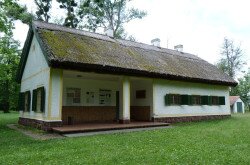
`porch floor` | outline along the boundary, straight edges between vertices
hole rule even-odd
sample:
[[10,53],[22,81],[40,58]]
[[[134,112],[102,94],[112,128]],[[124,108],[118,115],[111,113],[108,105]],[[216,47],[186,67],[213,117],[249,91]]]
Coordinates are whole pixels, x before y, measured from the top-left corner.
[[90,123],[74,125],[65,125],[61,127],[53,127],[52,129],[53,131],[62,134],[67,133],[71,133],[90,132],[94,132],[112,130],[126,129],[141,128],[154,127],[169,126],[169,123],[155,122],[131,122],[128,124],[110,123]]

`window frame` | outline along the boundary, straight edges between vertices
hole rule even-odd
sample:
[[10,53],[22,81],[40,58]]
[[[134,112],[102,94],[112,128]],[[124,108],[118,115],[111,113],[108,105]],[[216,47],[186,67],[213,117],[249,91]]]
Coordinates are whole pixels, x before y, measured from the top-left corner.
[[211,96],[211,105],[219,105],[219,97],[217,96]]
[[168,99],[169,105],[181,105],[181,95],[179,94],[168,94]]
[[[78,106],[82,104],[82,89],[79,87],[66,87],[66,102],[67,106]],[[76,94],[76,90],[80,90],[79,91],[79,97],[75,95],[78,94],[77,92]],[[72,90],[74,91],[74,93],[70,93],[67,91]],[[79,102],[73,102],[77,99],[79,99]],[[73,96],[69,96],[69,94],[73,94]],[[72,99],[70,102],[69,104],[69,99]]]
[[[40,87],[36,89],[33,90],[32,97],[32,111],[36,112],[37,113],[41,113],[45,112],[45,102],[46,96],[45,92],[46,92],[44,87],[42,87],[44,86]],[[38,99],[38,94],[40,94],[40,96]]]
[[199,95],[191,95],[191,99],[192,105],[197,106],[198,106],[202,105],[201,100],[201,96]]

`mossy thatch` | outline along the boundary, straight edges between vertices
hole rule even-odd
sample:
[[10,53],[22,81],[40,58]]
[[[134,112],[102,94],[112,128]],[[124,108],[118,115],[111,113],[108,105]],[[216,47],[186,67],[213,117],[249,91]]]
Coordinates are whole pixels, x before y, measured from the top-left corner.
[[217,69],[216,67],[209,63],[194,55],[189,54],[168,49],[160,48],[149,45],[122,40],[113,39],[107,36],[68,28],[57,25],[39,22],[34,22],[32,26],[36,29],[37,35],[42,44],[41,45],[46,52],[49,61],[56,67],[61,67],[75,69],[77,63],[77,68],[86,71],[91,68],[91,71],[96,71],[101,72],[100,69],[104,71],[116,74],[118,73],[137,74],[142,76],[178,79],[184,79],[190,81],[210,82],[218,84],[233,85],[238,84],[231,78]]

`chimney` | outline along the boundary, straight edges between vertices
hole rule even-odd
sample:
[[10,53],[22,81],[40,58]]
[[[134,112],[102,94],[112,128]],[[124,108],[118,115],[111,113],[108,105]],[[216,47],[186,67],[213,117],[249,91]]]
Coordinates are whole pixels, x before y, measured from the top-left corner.
[[114,36],[113,35],[113,31],[111,27],[107,27],[107,29],[106,27],[104,31],[105,35],[106,35],[113,38]]
[[174,50],[181,52],[183,52],[183,45],[179,44],[179,45],[174,46]]
[[160,39],[158,38],[153,39],[151,40],[151,44],[154,46],[160,47]]

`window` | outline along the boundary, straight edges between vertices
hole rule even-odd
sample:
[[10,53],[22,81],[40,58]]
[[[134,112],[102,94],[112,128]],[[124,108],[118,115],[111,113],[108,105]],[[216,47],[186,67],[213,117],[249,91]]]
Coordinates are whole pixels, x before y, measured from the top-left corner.
[[26,91],[28,92],[25,92],[24,97],[24,111],[28,112],[29,110],[30,112],[30,106],[31,96],[30,91]]
[[181,95],[181,105],[189,105],[190,103],[190,99],[189,95]]
[[220,96],[219,99],[219,105],[225,105],[225,97],[224,96]]
[[101,89],[99,91],[99,104],[102,105],[110,105],[111,103],[111,90]]
[[201,96],[201,104],[204,105],[209,105],[209,96]]
[[201,96],[197,95],[192,95],[191,99],[192,97],[192,104],[195,105],[201,105]]
[[81,89],[79,88],[67,88],[66,91],[67,95],[66,93],[67,99],[67,105],[71,105],[80,104],[81,102]]
[[214,105],[219,105],[219,97],[215,96],[211,96],[211,104]]
[[165,97],[165,105],[180,105],[181,101],[181,95],[177,94],[167,94]]
[[45,108],[45,88],[43,87],[38,88],[33,90],[32,99],[32,110],[36,112],[44,112]]
[[225,97],[223,96],[212,96],[202,95],[204,96],[197,95],[193,95],[181,94],[183,95],[175,94],[166,94],[165,97],[165,105],[225,105]]
[[136,90],[136,99],[142,99],[146,98],[146,90]]

